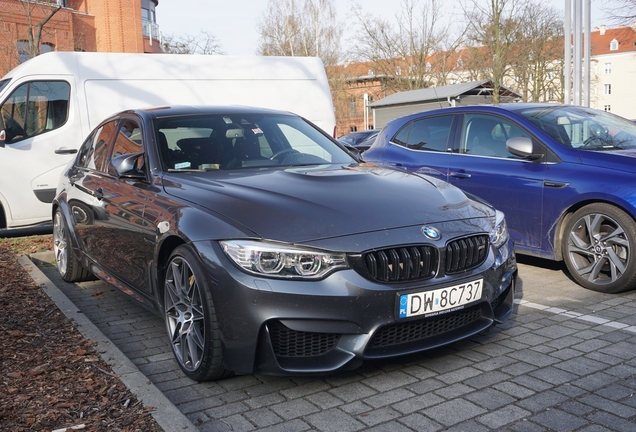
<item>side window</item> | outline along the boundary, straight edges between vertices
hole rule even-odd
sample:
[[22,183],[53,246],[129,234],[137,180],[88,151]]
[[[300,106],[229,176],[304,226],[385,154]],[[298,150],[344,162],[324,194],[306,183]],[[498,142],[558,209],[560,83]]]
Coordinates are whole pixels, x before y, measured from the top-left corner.
[[449,137],[453,120],[453,115],[445,115],[419,119],[411,122],[403,127],[396,135],[392,141],[398,144],[414,150],[445,152],[448,148]]
[[68,117],[68,109],[70,93],[70,87],[68,83],[63,81],[34,81],[19,86],[7,99],[0,109],[6,134],[6,142],[11,143],[56,129],[65,124]]
[[99,171],[103,171],[108,147],[113,140],[116,129],[116,120],[105,124],[96,130],[89,136],[80,149],[77,158],[76,165],[79,167]]
[[[111,159],[120,155],[138,153],[143,152],[141,130],[137,122],[129,119],[124,119],[119,125],[112,153]],[[114,167],[109,164],[108,169],[108,173],[114,176],[118,175]]]
[[506,142],[509,138],[516,137],[530,137],[527,133],[515,124],[505,119],[489,115],[475,114],[468,114],[465,118],[462,133],[462,139],[460,149],[460,153],[474,155],[499,157],[504,158],[520,158],[507,151]]

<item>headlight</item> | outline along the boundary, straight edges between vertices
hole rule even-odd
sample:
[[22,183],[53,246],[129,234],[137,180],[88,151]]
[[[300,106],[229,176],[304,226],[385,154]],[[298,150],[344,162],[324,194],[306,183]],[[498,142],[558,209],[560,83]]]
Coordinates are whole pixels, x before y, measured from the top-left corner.
[[273,243],[239,240],[221,241],[220,243],[225,253],[240,267],[246,271],[263,276],[281,278],[302,278],[315,279],[320,278],[334,270],[348,267],[345,254],[305,249]]
[[494,228],[490,234],[490,242],[497,248],[499,248],[505,244],[509,237],[507,226],[505,219],[504,213],[498,210],[496,211],[495,224]]

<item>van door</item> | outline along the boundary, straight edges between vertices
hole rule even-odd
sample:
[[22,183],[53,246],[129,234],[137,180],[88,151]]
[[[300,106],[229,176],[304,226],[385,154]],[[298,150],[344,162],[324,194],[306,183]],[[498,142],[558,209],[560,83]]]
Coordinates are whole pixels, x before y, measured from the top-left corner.
[[41,79],[21,82],[0,103],[0,199],[7,227],[26,226],[51,221],[51,202],[54,198],[59,176],[79,146],[82,140],[80,123],[73,120],[78,116],[70,102],[72,77],[64,79],[57,76],[52,79]]

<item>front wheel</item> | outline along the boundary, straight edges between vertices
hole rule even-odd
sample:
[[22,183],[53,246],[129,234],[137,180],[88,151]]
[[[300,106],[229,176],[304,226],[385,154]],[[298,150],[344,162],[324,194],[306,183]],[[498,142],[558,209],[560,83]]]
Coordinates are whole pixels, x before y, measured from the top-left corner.
[[607,293],[616,293],[632,289],[636,284],[636,258],[635,254],[636,238],[636,223],[631,217],[621,210],[608,204],[599,203],[586,206],[575,212],[567,223],[564,233],[567,237],[563,239],[563,255],[565,263],[573,278],[583,287],[596,291]]
[[203,272],[193,252],[187,246],[180,246],[171,254],[167,268],[164,284],[164,313],[166,326],[174,356],[182,371],[190,378],[196,381],[205,381],[219,379],[229,375],[228,371],[224,366],[220,334],[209,286]]

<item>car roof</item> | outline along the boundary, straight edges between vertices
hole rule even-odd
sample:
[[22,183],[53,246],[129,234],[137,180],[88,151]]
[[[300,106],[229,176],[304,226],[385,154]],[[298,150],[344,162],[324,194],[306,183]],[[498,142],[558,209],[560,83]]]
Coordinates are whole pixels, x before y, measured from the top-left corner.
[[401,124],[405,121],[409,121],[413,119],[426,116],[469,111],[480,112],[500,112],[504,111],[515,112],[526,109],[549,108],[556,108],[568,105],[549,103],[521,102],[515,103],[489,104],[471,105],[467,105],[452,107],[446,107],[427,111],[423,111],[406,115],[392,120],[386,124],[388,125],[397,122]]
[[290,112],[256,107],[232,105],[228,106],[201,106],[179,105],[172,105],[170,106],[165,106],[142,108],[125,111],[119,114],[130,113],[157,118],[177,116],[190,115],[219,114],[266,114],[289,115],[296,116]]

